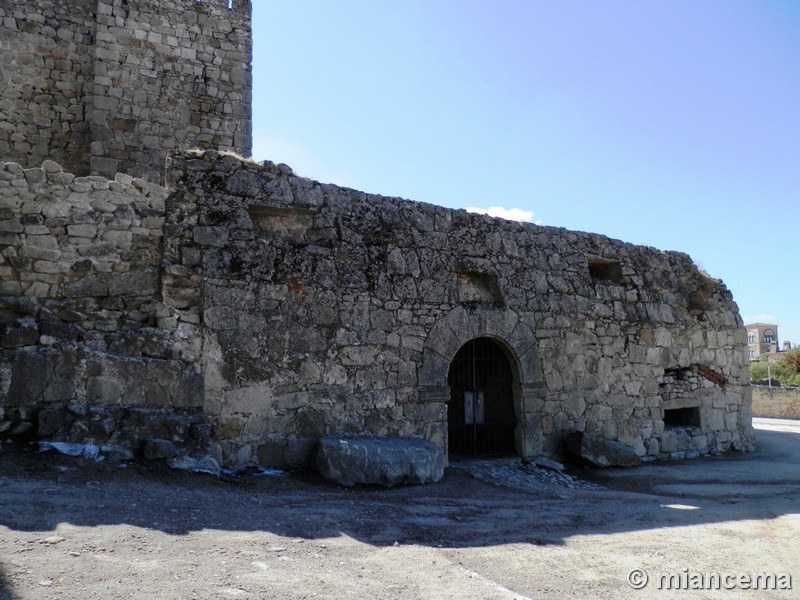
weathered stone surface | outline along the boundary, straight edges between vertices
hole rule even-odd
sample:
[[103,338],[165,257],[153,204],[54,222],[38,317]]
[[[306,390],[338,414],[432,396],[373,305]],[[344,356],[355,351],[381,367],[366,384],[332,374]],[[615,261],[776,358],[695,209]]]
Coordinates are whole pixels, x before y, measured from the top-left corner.
[[621,466],[636,466],[642,461],[632,448],[619,442],[600,438],[583,432],[571,432],[565,436],[565,444],[568,451],[572,454],[598,467]]
[[563,472],[565,468],[563,464],[548,457],[544,456],[538,456],[531,462],[535,465],[539,467],[559,472]]
[[[270,163],[259,165],[211,152],[173,156],[173,192],[133,178],[83,177],[65,183],[48,180],[49,194],[40,196],[19,165],[5,164],[2,171],[19,182],[19,201],[11,202],[0,216],[22,228],[0,252],[0,289],[10,293],[0,356],[11,381],[0,406],[64,404],[78,398],[91,404],[176,410],[202,406],[217,429],[199,436],[232,464],[244,461],[279,466],[309,462],[314,443],[320,436],[358,434],[424,437],[445,448],[448,437],[448,368],[458,349],[471,338],[490,337],[507,349],[520,387],[514,410],[519,425],[513,445],[526,459],[558,453],[564,433],[576,430],[631,446],[639,457],[676,458],[752,446],[747,378],[734,305],[723,285],[701,275],[684,254],[658,252],[593,235],[518,224],[302,180]],[[64,426],[54,435],[123,438],[136,449],[139,439],[114,420]],[[704,320],[697,319],[693,289],[706,289]],[[678,430],[664,426],[685,408],[695,411]],[[201,443],[182,432],[174,442],[180,445]],[[173,436],[148,426],[150,437]],[[232,191],[219,182],[238,181]]]
[[151,438],[143,441],[141,451],[144,458],[148,460],[152,460],[169,459],[173,458],[178,454],[178,450],[174,443],[168,440],[156,438]]
[[0,346],[7,348],[14,348],[34,345],[38,343],[39,339],[39,331],[38,326],[34,319],[29,318],[0,324]]
[[217,476],[222,472],[221,467],[213,457],[207,455],[197,457],[187,456],[177,457],[171,460],[169,464],[172,468],[180,470],[205,473]]
[[110,460],[115,462],[128,461],[134,459],[134,454],[132,450],[124,446],[121,446],[117,444],[105,444],[100,447],[101,454]]
[[59,404],[54,406],[46,406],[39,411],[38,418],[38,428],[37,435],[41,438],[49,438],[60,431],[68,429],[74,419],[65,406]]
[[[40,0],[15,4],[12,16],[0,17],[0,76],[4,91],[0,104],[0,161],[15,160],[30,168],[23,175],[32,183],[63,180],[60,165],[80,174],[98,173],[112,178],[118,170],[161,183],[167,151],[183,146],[212,147],[249,154],[251,143],[250,68],[252,52],[250,2],[211,0],[189,3],[177,0],[131,6],[117,2]],[[198,86],[198,75],[203,82],[204,96],[189,107]],[[224,32],[224,49],[220,49],[220,32]],[[92,182],[88,182],[95,189],[107,189]]]
[[324,437],[319,440],[315,462],[315,468],[323,476],[347,487],[359,484],[377,484],[389,487],[400,484],[411,484],[434,483],[442,479],[444,468],[444,455],[441,448],[429,441],[415,438],[371,437],[354,437],[348,438]]
[[12,425],[4,434],[12,438],[26,436],[33,432],[35,428],[33,423],[30,421],[22,420],[11,424]]
[[752,412],[754,416],[787,419],[800,419],[800,387],[784,387],[776,386],[773,381],[773,386],[763,385],[754,385],[752,390],[753,396]]

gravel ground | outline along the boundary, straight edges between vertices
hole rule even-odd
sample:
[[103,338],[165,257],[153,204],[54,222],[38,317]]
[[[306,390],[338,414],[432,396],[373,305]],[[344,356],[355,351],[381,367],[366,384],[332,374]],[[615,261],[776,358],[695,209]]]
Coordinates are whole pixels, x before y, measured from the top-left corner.
[[[573,469],[563,473],[522,465],[515,459],[456,462],[439,485],[413,487],[344,489],[323,481],[310,472],[218,478],[132,463],[126,467],[9,447],[0,452],[0,599],[65,598],[500,598],[797,598],[800,574],[800,422],[757,420],[759,451],[690,461],[648,464],[634,469]],[[658,573],[790,573],[794,590],[658,590]],[[643,569],[650,579],[644,590],[631,589],[626,580],[633,569]]]

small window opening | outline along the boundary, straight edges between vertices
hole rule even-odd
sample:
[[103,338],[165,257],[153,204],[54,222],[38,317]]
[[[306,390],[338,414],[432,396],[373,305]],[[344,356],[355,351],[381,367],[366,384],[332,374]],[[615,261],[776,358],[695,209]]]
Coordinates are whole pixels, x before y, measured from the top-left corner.
[[587,259],[589,274],[593,283],[622,283],[623,277],[621,265],[619,261],[601,258],[595,256],[587,255]]
[[457,289],[459,302],[466,304],[487,304],[497,306],[503,306],[503,298],[498,284],[496,275],[489,273],[484,273],[472,271],[460,271],[456,273],[457,277]]
[[298,242],[306,240],[309,231],[312,227],[315,212],[309,209],[260,206],[250,205],[247,210],[253,225],[272,237]]
[[665,409],[664,414],[664,424],[665,428],[701,427],[700,418],[700,412],[699,407]]

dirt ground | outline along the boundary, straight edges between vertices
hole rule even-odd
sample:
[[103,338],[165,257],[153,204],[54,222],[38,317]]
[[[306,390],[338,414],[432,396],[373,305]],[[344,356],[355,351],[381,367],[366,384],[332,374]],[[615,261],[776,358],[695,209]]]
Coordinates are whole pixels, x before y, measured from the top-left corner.
[[[799,598],[800,582],[800,422],[757,419],[759,451],[690,461],[650,464],[630,470],[570,470],[579,481],[597,484],[571,486],[534,479],[506,461],[486,470],[464,462],[448,469],[443,483],[419,487],[342,489],[306,471],[277,476],[251,475],[223,479],[133,464],[126,466],[16,449],[7,444],[0,454],[0,599],[216,598],[452,598],[465,599],[558,598]],[[659,573],[694,574],[789,573],[793,590],[659,590]],[[630,571],[642,568],[650,580],[642,590],[628,585]]]

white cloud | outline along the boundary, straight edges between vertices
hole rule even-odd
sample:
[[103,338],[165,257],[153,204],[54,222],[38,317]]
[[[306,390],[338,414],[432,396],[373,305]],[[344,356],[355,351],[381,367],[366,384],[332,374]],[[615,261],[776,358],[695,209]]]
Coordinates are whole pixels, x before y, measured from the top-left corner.
[[[479,214],[485,214],[490,216],[514,221],[527,222],[533,222],[534,211],[529,211],[518,208],[507,209],[502,207],[492,206],[488,208],[466,207],[467,212]],[[536,224],[541,226],[541,221],[537,221]]]

